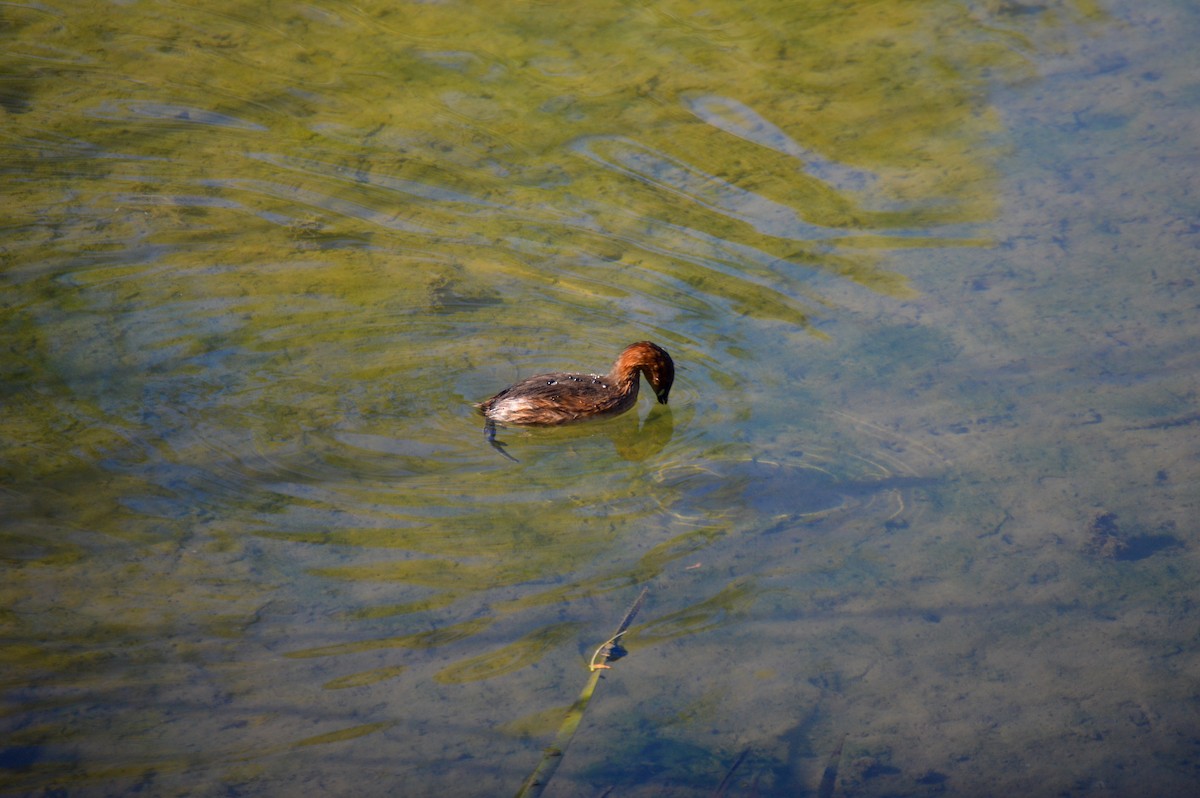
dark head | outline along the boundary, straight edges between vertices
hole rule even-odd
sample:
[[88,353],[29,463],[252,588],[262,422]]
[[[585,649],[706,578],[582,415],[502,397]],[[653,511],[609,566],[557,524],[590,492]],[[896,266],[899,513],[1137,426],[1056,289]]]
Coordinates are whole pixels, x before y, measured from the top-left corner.
[[659,403],[667,405],[669,393],[673,384],[675,373],[673,360],[666,350],[651,342],[642,341],[631,344],[623,350],[614,367],[614,372],[634,373],[635,378],[638,371],[644,374],[654,392]]

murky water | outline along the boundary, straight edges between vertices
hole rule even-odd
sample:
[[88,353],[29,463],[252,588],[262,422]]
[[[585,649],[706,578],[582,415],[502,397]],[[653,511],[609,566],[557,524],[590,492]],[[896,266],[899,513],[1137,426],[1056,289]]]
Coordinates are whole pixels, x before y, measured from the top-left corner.
[[[556,795],[817,795],[828,764],[843,795],[1177,794],[1200,778],[1197,704],[1197,372],[1197,12],[1185,4],[1061,2],[519,4],[50,2],[0,5],[0,266],[0,539],[4,704],[0,789],[7,794],[505,795],[517,792],[589,675],[585,664],[644,586],[650,594],[547,791]],[[671,404],[569,429],[500,431],[516,464],[487,446],[472,403],[539,369],[605,370],[623,345],[642,338],[667,347],[680,369]]]

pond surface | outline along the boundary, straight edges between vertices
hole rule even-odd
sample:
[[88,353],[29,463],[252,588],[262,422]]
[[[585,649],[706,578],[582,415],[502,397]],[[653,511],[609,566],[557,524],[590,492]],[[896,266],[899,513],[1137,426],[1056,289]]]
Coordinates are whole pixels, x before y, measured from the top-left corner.
[[[1200,643],[1198,203],[1199,13],[1190,3],[1052,2],[707,3],[45,2],[0,4],[0,554],[1,792],[17,795],[512,795],[522,786],[588,678],[587,662],[644,587],[649,594],[547,789],[548,795],[1182,795],[1200,779]],[[487,445],[474,404],[525,375],[559,369],[603,372],[627,342],[660,343],[679,368],[670,403],[567,429],[501,429],[512,463]]]

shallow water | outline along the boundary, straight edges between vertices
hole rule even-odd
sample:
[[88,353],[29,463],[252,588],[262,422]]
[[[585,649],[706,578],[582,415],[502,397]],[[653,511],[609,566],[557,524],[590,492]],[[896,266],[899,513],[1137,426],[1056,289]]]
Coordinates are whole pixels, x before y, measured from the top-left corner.
[[[711,795],[728,776],[728,795],[815,795],[833,751],[840,795],[1180,794],[1196,781],[1197,424],[1196,11],[1185,4],[1074,3],[570,4],[41,3],[0,5],[0,192],[0,475],[4,707],[0,790],[10,794],[515,794],[587,678],[586,662],[643,586],[651,592],[550,786],[550,795]],[[564,430],[501,430],[514,464],[488,447],[472,403],[539,369],[605,370],[622,345],[642,338],[665,345],[680,368],[670,405]]]

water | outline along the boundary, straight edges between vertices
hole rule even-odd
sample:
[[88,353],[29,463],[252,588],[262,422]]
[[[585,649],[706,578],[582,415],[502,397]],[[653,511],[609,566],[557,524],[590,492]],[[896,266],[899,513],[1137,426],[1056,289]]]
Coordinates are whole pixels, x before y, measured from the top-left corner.
[[[644,585],[649,596],[551,784],[550,795],[710,795],[728,775],[731,794],[815,795],[832,752],[842,795],[1178,794],[1195,782],[1196,426],[1196,12],[1184,4],[1078,3],[512,5],[39,3],[2,5],[0,293],[0,475],[4,705],[0,789],[8,794],[514,794],[588,677],[585,663]],[[501,430],[515,465],[488,447],[472,403],[539,369],[605,370],[623,345],[642,338],[663,344],[680,367],[670,405],[565,430]]]

